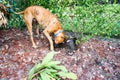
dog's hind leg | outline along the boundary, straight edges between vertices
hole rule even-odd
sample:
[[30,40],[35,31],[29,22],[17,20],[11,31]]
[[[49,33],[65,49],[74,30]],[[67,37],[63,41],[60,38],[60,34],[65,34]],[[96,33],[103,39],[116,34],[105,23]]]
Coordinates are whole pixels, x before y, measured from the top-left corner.
[[39,27],[40,27],[37,20],[34,18],[33,17],[32,23],[33,27],[35,27],[36,32],[38,38],[40,34],[39,31]]
[[36,31],[38,38],[40,36],[39,29],[39,25],[36,25]]
[[[37,48],[37,47],[34,41],[33,37],[32,24],[32,18],[33,20],[32,15],[28,14],[26,15],[24,15],[24,19],[27,26],[28,30],[30,34],[30,38],[32,42],[33,47],[36,48]],[[28,15],[30,16],[27,16]]]

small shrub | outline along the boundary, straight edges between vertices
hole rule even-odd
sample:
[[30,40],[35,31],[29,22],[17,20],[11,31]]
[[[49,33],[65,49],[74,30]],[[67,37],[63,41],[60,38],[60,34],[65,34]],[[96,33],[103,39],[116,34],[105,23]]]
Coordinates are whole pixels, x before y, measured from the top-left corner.
[[77,78],[77,77],[74,73],[68,72],[68,71],[64,66],[60,65],[60,61],[53,61],[52,59],[55,53],[53,52],[50,53],[49,52],[43,60],[42,63],[39,63],[34,66],[30,71],[28,76],[28,80],[32,80],[35,76],[38,80],[60,80],[62,77],[62,80],[66,78],[73,79],[71,80],[76,80]]
[[62,27],[66,30],[72,30],[74,32],[80,32],[80,35],[82,35],[82,39],[80,40],[88,40],[93,37],[97,36],[110,38],[111,37],[119,37],[120,35],[120,16],[119,18],[120,14],[120,10],[119,12],[120,6],[117,4],[111,4],[109,5],[90,5],[86,7],[87,6],[78,6],[68,7],[64,8],[64,11],[63,9],[59,10],[58,14],[59,13],[63,13],[62,14],[59,18],[62,24]]

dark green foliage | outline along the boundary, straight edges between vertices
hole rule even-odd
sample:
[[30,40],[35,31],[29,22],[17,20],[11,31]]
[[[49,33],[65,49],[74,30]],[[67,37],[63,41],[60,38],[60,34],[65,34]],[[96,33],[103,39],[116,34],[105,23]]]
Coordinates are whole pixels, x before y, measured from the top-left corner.
[[[17,12],[24,10],[27,7],[33,5],[37,5],[42,6],[48,9],[53,13],[57,15],[60,20],[62,27],[66,30],[71,30],[75,32],[80,32],[82,37],[82,40],[87,40],[91,38],[92,37],[96,36],[111,37],[115,37],[119,38],[120,34],[120,29],[119,25],[120,19],[120,8],[119,4],[115,4],[120,2],[117,0],[81,0],[9,0],[10,5],[12,5],[12,9]],[[17,15],[13,12],[10,17],[9,24],[9,26],[13,26],[19,28],[21,28],[21,26],[25,26],[22,15]],[[7,5],[8,1],[6,0],[2,0],[3,3]]]

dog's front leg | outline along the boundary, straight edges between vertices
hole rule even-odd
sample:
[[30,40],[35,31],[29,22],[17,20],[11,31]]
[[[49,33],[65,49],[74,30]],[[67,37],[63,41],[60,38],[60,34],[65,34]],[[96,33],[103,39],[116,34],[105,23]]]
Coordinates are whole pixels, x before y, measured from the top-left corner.
[[53,51],[54,51],[53,43],[52,39],[50,35],[47,31],[48,30],[44,30],[43,32],[49,41],[50,45],[50,50]]

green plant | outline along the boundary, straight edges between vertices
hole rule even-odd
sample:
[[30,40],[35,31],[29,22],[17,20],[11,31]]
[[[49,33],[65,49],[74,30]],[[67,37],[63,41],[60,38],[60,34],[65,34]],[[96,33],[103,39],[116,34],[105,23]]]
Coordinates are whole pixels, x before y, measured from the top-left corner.
[[[17,12],[24,10],[27,7],[33,5],[39,5],[44,7],[50,10],[52,13],[57,15],[57,16],[60,20],[62,26],[64,30],[71,30],[74,32],[80,32],[81,40],[85,41],[88,40],[93,37],[97,36],[111,38],[109,37],[114,37],[119,38],[120,34],[120,24],[119,26],[120,18],[120,8],[119,4],[115,4],[118,3],[117,0],[82,0],[28,0],[30,1],[25,0],[19,1],[21,0],[9,0],[10,3],[15,9],[18,8]],[[20,28],[25,25],[23,21],[23,17],[16,15],[12,13],[11,15],[11,19],[9,21],[9,26],[13,26],[19,28]],[[5,4],[7,4],[8,1],[7,0],[3,0],[1,1]],[[16,2],[13,2],[14,1]],[[22,5],[24,6],[21,6]]]
[[74,32],[79,32],[82,37],[81,41],[82,40],[85,41],[90,39],[91,38],[96,36],[103,37],[108,37],[106,38],[114,37],[119,38],[120,34],[120,27],[119,23],[120,19],[120,10],[119,12],[120,6],[117,4],[113,4],[111,5],[90,5],[86,7],[87,6],[75,6],[71,8],[72,7],[67,7],[63,9],[65,10],[59,10],[59,13],[62,12],[62,15],[59,17],[62,24],[62,27],[66,30],[72,30]]
[[67,78],[75,80],[77,79],[77,77],[74,73],[68,72],[68,71],[64,66],[60,65],[60,61],[53,61],[52,59],[55,53],[54,52],[50,52],[50,54],[49,52],[43,60],[42,63],[39,63],[34,66],[30,71],[28,76],[28,80],[32,80],[35,76],[38,80],[60,80],[60,78],[64,79]]
[[[24,9],[22,8],[28,5],[25,5],[21,6],[21,5],[24,1],[24,4],[26,0],[18,1],[20,0],[1,0],[0,3],[4,4],[5,6],[9,6],[6,10],[9,14],[9,19],[7,16],[8,20],[8,27],[7,25],[6,29],[12,27],[14,27],[19,29],[23,28],[21,26],[25,25],[23,21],[22,15],[18,15],[14,13],[20,11],[21,8]],[[18,8],[19,6],[20,8]]]

